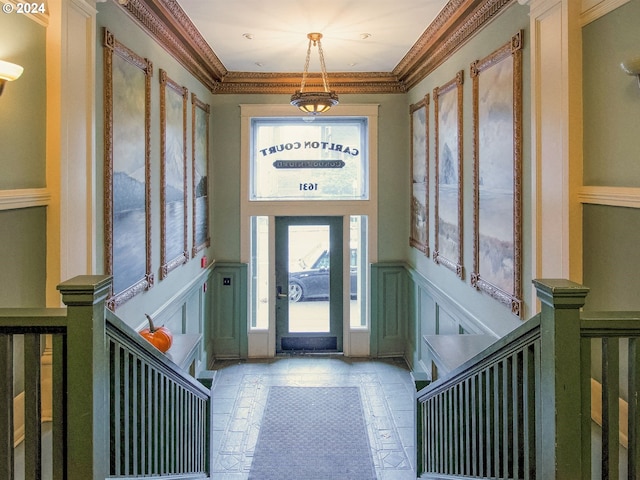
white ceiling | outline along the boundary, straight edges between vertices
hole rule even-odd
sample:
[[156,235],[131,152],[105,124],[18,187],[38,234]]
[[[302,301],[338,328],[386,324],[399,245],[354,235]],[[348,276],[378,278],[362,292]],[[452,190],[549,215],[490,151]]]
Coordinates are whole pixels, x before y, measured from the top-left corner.
[[[180,5],[229,72],[299,72],[303,70],[308,41],[307,33],[318,32],[323,34],[322,44],[327,70],[331,72],[391,72],[419,38],[447,2],[446,0],[178,0]],[[312,49],[309,72],[320,71],[317,49]],[[254,39],[247,39],[243,34],[250,34]],[[368,38],[362,39],[363,34],[370,34]]]

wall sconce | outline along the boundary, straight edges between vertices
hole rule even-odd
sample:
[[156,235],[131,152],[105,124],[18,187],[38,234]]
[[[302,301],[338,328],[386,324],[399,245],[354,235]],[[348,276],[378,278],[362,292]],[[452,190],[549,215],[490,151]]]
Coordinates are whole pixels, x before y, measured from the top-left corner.
[[629,75],[634,75],[637,76],[639,88],[640,86],[640,57],[638,57],[621,63],[620,65],[623,71]]
[[8,81],[12,81],[20,77],[24,70],[22,66],[8,62],[0,60],[0,96],[4,88],[5,83]]

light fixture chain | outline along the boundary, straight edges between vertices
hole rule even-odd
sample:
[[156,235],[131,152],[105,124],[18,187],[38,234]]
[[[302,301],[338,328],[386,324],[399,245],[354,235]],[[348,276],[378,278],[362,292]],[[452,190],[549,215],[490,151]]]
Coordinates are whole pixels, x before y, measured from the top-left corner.
[[308,70],[309,67],[311,50],[312,42],[311,37],[309,40],[307,52],[306,57],[301,84],[300,92],[303,92],[305,87]]
[[[325,112],[339,103],[337,94],[329,89],[329,85],[323,51],[320,40],[322,38],[322,34],[318,32],[312,32],[307,35],[309,40],[300,88],[291,97],[291,104],[297,107],[302,111],[308,114],[317,115]],[[319,88],[312,88],[313,91],[309,92],[304,91],[306,86],[310,62],[312,42],[314,47],[317,46],[321,70],[321,73],[324,91],[321,92]]]
[[318,39],[317,42],[318,49],[321,68],[322,80],[323,80],[324,90],[325,92],[329,92],[328,83],[327,78],[326,67],[324,59],[323,51],[320,39]]

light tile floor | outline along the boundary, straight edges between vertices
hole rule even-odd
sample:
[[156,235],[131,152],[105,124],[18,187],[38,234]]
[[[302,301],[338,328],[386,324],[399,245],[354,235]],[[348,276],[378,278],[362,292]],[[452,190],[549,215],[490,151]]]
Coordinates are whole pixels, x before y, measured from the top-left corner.
[[359,386],[372,453],[378,480],[396,480],[415,479],[415,414],[414,385],[405,362],[401,359],[369,360],[348,358],[340,356],[289,356],[272,359],[242,362],[236,361],[218,361],[213,365],[217,373],[213,389],[213,446],[212,479],[237,480],[248,478],[253,454],[257,440],[269,386]]

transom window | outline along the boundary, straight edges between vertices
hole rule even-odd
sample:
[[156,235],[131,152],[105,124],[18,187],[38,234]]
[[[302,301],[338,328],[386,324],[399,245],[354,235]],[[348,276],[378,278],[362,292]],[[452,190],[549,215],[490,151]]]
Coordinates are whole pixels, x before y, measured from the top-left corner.
[[252,118],[250,186],[250,201],[275,200],[369,200],[367,152],[367,119],[362,117],[329,117],[321,118],[300,117],[296,118]]

